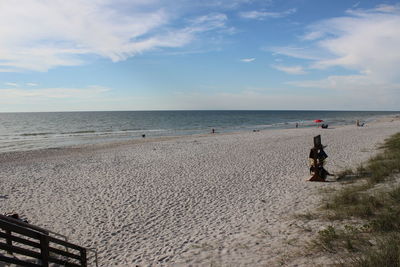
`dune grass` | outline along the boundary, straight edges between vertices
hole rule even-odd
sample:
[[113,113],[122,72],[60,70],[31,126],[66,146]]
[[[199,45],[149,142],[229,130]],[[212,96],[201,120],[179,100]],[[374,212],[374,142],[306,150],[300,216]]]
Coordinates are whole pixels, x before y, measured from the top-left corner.
[[[347,184],[341,189],[330,194],[323,205],[327,218],[336,222],[337,227],[331,225],[320,231],[314,243],[315,247],[331,253],[340,252],[343,256],[339,263],[344,266],[400,266],[400,186],[376,186],[386,182],[399,173],[400,169],[400,132],[385,141],[385,144],[381,147],[382,151],[375,157],[371,159],[365,164],[354,171],[346,170],[338,176],[343,180],[347,177],[356,177],[359,182],[355,184]],[[339,222],[341,221],[352,222],[343,226]]]

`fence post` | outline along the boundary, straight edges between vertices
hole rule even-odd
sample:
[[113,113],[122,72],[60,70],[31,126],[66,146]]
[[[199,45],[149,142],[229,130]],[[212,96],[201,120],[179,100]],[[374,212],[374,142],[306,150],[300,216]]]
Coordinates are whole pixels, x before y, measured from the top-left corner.
[[10,250],[6,251],[10,254],[13,255],[13,253],[11,247],[12,245],[11,232],[10,230],[7,230],[5,231],[7,236],[6,241],[7,245],[10,246]]
[[49,236],[47,235],[42,234],[40,238],[40,243],[41,261],[41,265],[45,267],[48,267],[49,263]]
[[81,266],[83,267],[87,267],[87,253],[85,248],[81,248],[80,251],[81,260],[80,258],[81,263]]

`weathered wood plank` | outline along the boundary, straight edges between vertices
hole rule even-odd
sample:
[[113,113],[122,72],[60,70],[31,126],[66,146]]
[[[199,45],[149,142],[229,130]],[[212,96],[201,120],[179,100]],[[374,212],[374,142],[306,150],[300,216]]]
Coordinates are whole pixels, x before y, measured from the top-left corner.
[[4,229],[6,231],[8,230],[14,232],[30,237],[36,239],[40,239],[40,236],[44,233],[41,233],[31,229],[28,229],[10,222],[4,221],[0,219],[0,228]]
[[10,222],[14,224],[16,224],[25,228],[28,228],[36,231],[41,232],[45,234],[49,234],[49,231],[43,228],[30,224],[14,218],[8,216],[2,215],[0,213],[0,219],[6,221]]
[[8,236],[8,235],[1,232],[0,233],[0,238],[9,238],[14,241],[18,243],[24,244],[30,246],[37,248],[40,248],[40,244],[32,241],[30,240],[25,239],[21,237],[15,236],[14,235]]
[[81,256],[79,255],[68,252],[58,249],[50,247],[49,246],[49,251],[52,253],[60,255],[71,258],[79,260],[81,259]]
[[50,242],[54,243],[70,248],[80,251],[83,247],[70,243],[66,241],[55,238],[50,236],[49,239]]
[[3,262],[9,263],[16,264],[19,266],[36,267],[41,267],[41,265],[36,264],[20,260],[15,258],[3,256],[4,255],[0,255],[0,261]]
[[37,252],[32,251],[24,248],[21,248],[16,246],[10,245],[12,246],[0,242],[0,249],[5,250],[5,251],[12,250],[14,253],[23,255],[38,259],[41,259],[41,254]]

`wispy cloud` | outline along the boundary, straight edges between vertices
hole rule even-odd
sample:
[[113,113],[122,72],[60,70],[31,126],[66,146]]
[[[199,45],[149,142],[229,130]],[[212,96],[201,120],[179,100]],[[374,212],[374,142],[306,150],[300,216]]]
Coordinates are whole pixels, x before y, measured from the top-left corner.
[[[58,87],[38,88],[34,87],[26,88],[0,88],[0,112],[24,111],[28,112],[41,111],[67,111],[100,110],[121,109],[122,105],[126,105],[130,104],[131,99],[116,99],[111,89],[106,87],[94,85],[93,86],[81,87]],[[110,108],[111,104],[112,102],[112,108]]]
[[30,82],[26,83],[22,83],[10,82],[5,82],[4,85],[15,87],[27,86],[32,87],[38,86],[38,84]]
[[[398,27],[400,20],[400,5],[390,6],[386,5],[367,10],[360,9],[348,10],[349,16],[335,18],[319,22],[309,26],[306,33],[301,39],[308,42],[304,47],[295,46],[273,47],[264,49],[279,54],[297,58],[306,59],[314,61],[314,67],[320,67],[341,66],[360,70],[363,72],[368,72],[372,65],[393,65],[389,62],[400,62],[400,55],[395,52],[400,43],[400,28]],[[380,71],[380,67],[375,70]]]
[[12,82],[7,82],[3,84],[6,84],[4,85],[15,87],[19,86],[18,83]]
[[[164,99],[158,102],[159,106],[172,109],[212,109],[217,106],[221,109],[241,109],[245,110],[276,109],[282,109],[282,103],[286,104],[286,109],[300,110],[302,109],[309,110],[312,102],[312,108],[317,109],[333,109],[360,110],[382,109],[382,104],[387,100],[386,97],[382,97],[371,99],[365,96],[346,95],[344,98],[342,94],[330,94],[328,95],[320,90],[315,89],[312,94],[305,94],[300,90],[282,92],[282,89],[265,88],[264,90],[246,90],[235,92],[216,92],[212,94],[207,94],[203,92],[199,92],[175,94],[171,99]],[[164,106],[167,102],[170,106]],[[392,105],[396,101],[391,101]]]
[[266,47],[262,49],[269,52],[273,52],[273,55],[282,55],[301,59],[312,60],[319,60],[325,58],[326,58],[326,53],[321,52],[314,48],[308,47],[307,47],[285,46],[281,46],[283,47]]
[[382,5],[378,5],[375,9],[371,10],[374,11],[385,12],[390,13],[395,13],[399,14],[400,10],[400,4],[393,5],[381,4]]
[[326,78],[318,80],[313,80],[297,81],[287,82],[287,84],[294,85],[299,87],[312,88],[317,88],[330,89],[338,91],[344,91],[359,90],[358,93],[362,92],[375,93],[373,92],[380,93],[380,90],[393,90],[400,89],[400,84],[391,83],[386,81],[374,81],[370,79],[370,77],[363,75],[331,75]]
[[325,68],[335,66],[339,66],[360,71],[360,73],[375,75],[386,76],[391,73],[396,75],[400,73],[397,67],[400,65],[400,54],[396,52],[400,46],[400,11],[399,5],[394,6],[379,6],[374,9],[366,10],[358,9],[353,11],[349,11],[349,16],[336,18],[320,22],[311,26],[309,31],[306,35],[306,39],[310,41],[314,41],[313,48],[321,54],[324,53],[324,57],[315,60],[313,66],[317,68]]
[[272,65],[272,67],[278,70],[289,74],[293,74],[298,75],[305,74],[307,73],[302,66],[290,66],[276,65]]
[[27,98],[34,99],[45,99],[68,98],[79,99],[95,97],[101,94],[110,90],[109,88],[98,86],[90,86],[86,88],[51,88],[29,89],[29,90],[17,88],[13,89],[6,88],[4,89],[0,89],[0,100],[14,99],[18,99],[22,100]]
[[[81,0],[62,1],[44,0],[22,0],[17,2],[12,0],[3,0],[0,14],[0,71],[13,71],[26,70],[45,71],[56,66],[73,66],[83,64],[89,55],[94,55],[106,58],[116,62],[141,53],[157,48],[168,48],[181,47],[191,42],[201,33],[218,29],[224,28],[228,17],[221,13],[211,14],[192,19],[186,24],[177,26],[173,21],[177,19],[170,6],[159,0],[139,1],[111,0],[95,0],[91,1]],[[244,1],[234,2],[239,4]]]
[[257,59],[253,58],[244,58],[239,60],[242,62],[249,63],[254,61]]
[[[297,58],[308,59],[310,63],[308,69],[325,69],[333,67],[339,67],[360,73],[357,75],[350,75],[330,76],[324,79],[312,81],[305,81],[291,82],[295,86],[308,87],[347,91],[356,94],[367,91],[371,100],[381,94],[391,96],[390,102],[394,99],[400,102],[400,55],[398,51],[400,44],[400,5],[382,5],[372,9],[360,9],[348,10],[346,16],[329,19],[313,24],[307,28],[308,32],[302,39],[305,44],[304,48],[293,48],[283,47],[273,49],[273,52]],[[312,55],[311,51],[315,51],[316,56]],[[397,90],[397,94],[392,93]]]
[[295,13],[297,10],[294,8],[284,11],[280,12],[256,11],[258,10],[244,12],[240,12],[239,15],[241,17],[246,19],[250,19],[263,20],[269,18],[280,18],[288,16]]
[[25,85],[34,87],[39,85],[37,83],[33,83],[31,82],[29,83],[25,83]]

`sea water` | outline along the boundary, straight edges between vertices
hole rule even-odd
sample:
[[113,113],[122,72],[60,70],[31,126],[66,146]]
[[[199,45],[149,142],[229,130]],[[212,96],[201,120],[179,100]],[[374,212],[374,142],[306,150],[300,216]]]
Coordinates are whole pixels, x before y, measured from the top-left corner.
[[378,117],[395,114],[400,112],[356,111],[111,111],[102,112],[61,112],[39,113],[0,113],[0,152],[19,151],[48,148],[56,148],[64,146],[119,141],[140,138],[144,135],[148,137],[155,137],[200,134],[210,133],[214,128],[216,132],[227,132],[261,130],[283,128],[294,128],[297,123],[301,127],[315,127],[314,120],[321,119],[331,126],[338,125],[355,124],[355,121],[368,122]]

